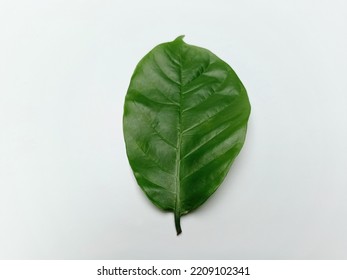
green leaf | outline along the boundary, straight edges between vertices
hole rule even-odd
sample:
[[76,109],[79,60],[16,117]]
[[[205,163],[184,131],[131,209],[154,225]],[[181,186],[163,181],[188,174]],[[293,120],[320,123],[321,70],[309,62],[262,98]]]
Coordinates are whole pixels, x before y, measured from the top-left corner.
[[138,184],[153,203],[160,208],[174,213],[177,234],[181,234],[180,218],[205,202],[216,190],[225,178],[233,161],[240,151],[244,143],[250,110],[250,105],[245,88],[231,67],[215,55],[206,49],[186,44],[181,36],[171,42],[160,44],[148,53],[138,64],[131,79],[124,105],[123,127],[128,158]]

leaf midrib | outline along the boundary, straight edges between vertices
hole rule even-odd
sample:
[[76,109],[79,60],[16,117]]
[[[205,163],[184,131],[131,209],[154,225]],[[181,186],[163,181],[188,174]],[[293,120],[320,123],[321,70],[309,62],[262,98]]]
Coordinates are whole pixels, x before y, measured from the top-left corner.
[[181,151],[182,133],[181,129],[182,123],[182,64],[181,55],[179,52],[179,63],[178,67],[179,75],[179,108],[178,129],[178,133],[176,151],[176,182],[175,187],[176,187],[175,191],[176,191],[175,205],[174,214],[175,220],[175,224],[177,235],[178,235],[182,232],[180,224],[181,209],[180,200],[180,177]]

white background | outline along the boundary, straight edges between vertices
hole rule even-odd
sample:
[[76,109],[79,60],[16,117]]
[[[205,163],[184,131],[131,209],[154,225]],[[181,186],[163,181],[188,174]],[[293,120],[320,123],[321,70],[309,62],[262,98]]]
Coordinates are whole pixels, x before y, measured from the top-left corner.
[[[7,259],[326,259],[347,259],[347,91],[347,1],[334,0],[203,1],[199,0],[154,1],[96,1],[8,1],[0,0],[0,258]],[[135,182],[126,157],[122,128],[123,103],[131,75],[138,61],[155,45],[172,40],[184,33],[186,42],[207,48],[231,65],[247,88],[252,107],[246,143],[221,187],[200,209],[182,218],[183,235],[176,237],[172,214],[159,211],[149,202]]]

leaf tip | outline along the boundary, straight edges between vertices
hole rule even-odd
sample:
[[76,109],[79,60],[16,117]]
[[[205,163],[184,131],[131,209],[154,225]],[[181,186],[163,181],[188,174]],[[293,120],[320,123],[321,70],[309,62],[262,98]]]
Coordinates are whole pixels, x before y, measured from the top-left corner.
[[179,41],[183,42],[183,37],[184,39],[185,35],[181,35],[177,37],[174,41]]

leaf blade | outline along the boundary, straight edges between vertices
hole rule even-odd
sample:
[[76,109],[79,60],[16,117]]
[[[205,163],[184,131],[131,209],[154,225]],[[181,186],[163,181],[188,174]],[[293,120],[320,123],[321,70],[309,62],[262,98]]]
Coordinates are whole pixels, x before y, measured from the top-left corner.
[[[231,67],[208,50],[186,44],[181,36],[171,42],[158,45],[143,58],[136,67],[129,86],[124,105],[123,127],[128,159],[138,183],[152,202],[160,208],[174,213],[177,234],[181,234],[180,217],[197,208],[212,195],[223,181],[232,163],[242,148],[246,136],[247,124],[250,112],[250,105],[245,88]],[[148,155],[146,160],[143,154]]]

